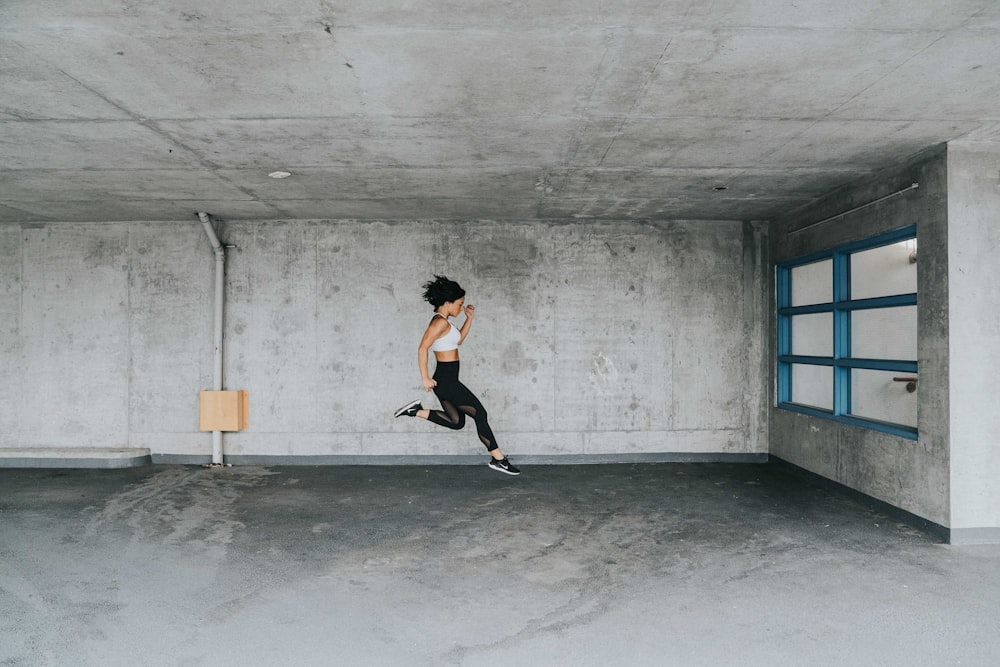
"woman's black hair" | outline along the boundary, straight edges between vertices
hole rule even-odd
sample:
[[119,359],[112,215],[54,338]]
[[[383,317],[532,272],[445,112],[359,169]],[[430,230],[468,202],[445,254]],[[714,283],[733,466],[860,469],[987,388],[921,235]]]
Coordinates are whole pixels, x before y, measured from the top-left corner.
[[465,296],[465,291],[457,282],[450,280],[445,276],[435,275],[435,280],[428,282],[423,285],[424,291],[423,296],[424,300],[428,301],[435,309],[447,302],[453,302]]

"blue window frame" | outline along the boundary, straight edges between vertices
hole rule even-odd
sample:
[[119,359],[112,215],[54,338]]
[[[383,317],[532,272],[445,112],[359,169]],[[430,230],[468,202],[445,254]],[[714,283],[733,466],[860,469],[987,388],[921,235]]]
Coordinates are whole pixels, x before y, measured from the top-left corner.
[[[851,299],[851,255],[864,251],[916,239],[916,226],[907,227],[872,238],[848,244],[779,264],[776,269],[777,321],[777,406],[781,408],[876,430],[915,440],[918,432],[917,427],[858,416],[852,409],[852,373],[859,371],[887,371],[897,374],[915,375],[919,368],[914,354],[914,359],[870,358],[856,358],[852,356],[852,313],[868,310],[917,306],[917,292],[870,298]],[[827,261],[832,272],[831,301],[793,306],[793,269]],[[823,332],[824,339],[832,333],[832,347],[828,355],[793,354],[793,318],[797,316],[827,314],[827,318],[820,318],[820,328],[832,327],[832,332]],[[833,387],[824,387],[830,397],[823,400],[827,405],[819,406],[795,402],[793,365],[810,373],[822,383],[829,380]]]

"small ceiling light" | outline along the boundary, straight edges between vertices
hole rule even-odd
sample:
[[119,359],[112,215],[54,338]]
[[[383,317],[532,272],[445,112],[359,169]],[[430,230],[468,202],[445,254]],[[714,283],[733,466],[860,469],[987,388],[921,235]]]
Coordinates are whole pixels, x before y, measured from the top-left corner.
[[279,179],[283,179],[291,176],[291,173],[286,171],[273,171],[267,175],[272,178]]

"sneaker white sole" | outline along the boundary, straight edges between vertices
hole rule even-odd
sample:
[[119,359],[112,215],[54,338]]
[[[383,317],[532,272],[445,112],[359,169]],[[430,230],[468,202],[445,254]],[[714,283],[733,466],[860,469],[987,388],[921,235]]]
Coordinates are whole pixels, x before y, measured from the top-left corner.
[[510,471],[498,466],[495,466],[488,462],[488,467],[492,469],[512,476],[516,476],[520,474],[520,471],[516,472]]
[[416,400],[400,408],[394,413],[394,417],[398,418],[400,416],[404,415],[408,411],[416,406],[420,405],[420,401]]

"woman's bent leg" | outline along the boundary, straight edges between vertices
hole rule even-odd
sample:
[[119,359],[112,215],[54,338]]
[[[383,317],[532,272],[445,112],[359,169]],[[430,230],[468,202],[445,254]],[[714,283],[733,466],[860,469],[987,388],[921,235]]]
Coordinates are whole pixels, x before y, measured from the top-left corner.
[[433,423],[455,430],[459,430],[463,428],[465,423],[465,414],[459,410],[448,400],[438,396],[440,402],[442,406],[443,410],[429,410],[427,419]]

